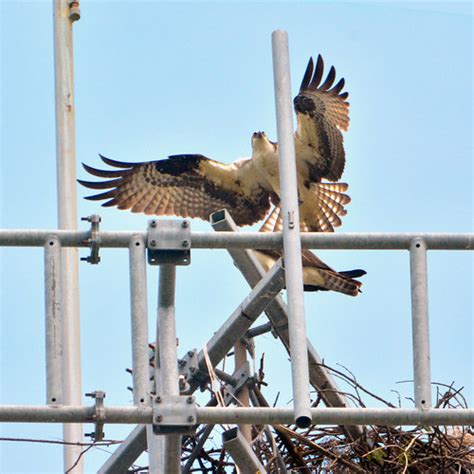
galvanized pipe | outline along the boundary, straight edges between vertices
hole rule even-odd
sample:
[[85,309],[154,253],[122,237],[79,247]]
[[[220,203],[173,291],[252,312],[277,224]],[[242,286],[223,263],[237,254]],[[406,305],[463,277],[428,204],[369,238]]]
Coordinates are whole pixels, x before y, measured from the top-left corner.
[[149,391],[148,326],[147,291],[146,260],[146,243],[139,234],[130,243],[129,250],[130,282],[131,320],[132,367],[134,404],[138,406],[149,405]]
[[[392,426],[403,425],[474,425],[474,409],[403,409],[381,408],[311,408],[312,423],[320,425],[343,425],[348,424],[371,425],[388,425]],[[197,407],[197,424],[289,424],[293,422],[293,408],[270,408],[260,407],[256,408],[234,407]],[[0,422],[66,423],[91,423],[95,414],[95,406],[32,406],[2,405],[0,409]],[[123,407],[105,406],[103,414],[104,422],[112,424],[151,424],[153,411],[151,407]]]
[[63,370],[63,310],[61,302],[61,247],[59,242],[53,235],[46,243],[44,247],[45,289],[45,309],[46,359],[46,403],[52,405],[62,404],[63,398],[62,392]]
[[277,123],[280,191],[280,196],[283,219],[283,249],[285,266],[289,329],[293,396],[296,425],[301,428],[309,427],[310,421],[309,369],[308,364],[306,330],[304,308],[303,277],[301,254],[300,225],[294,139],[293,134],[290,69],[289,65],[288,34],[282,30],[272,32],[273,63]]
[[[179,395],[179,374],[177,362],[177,346],[175,316],[175,291],[176,269],[175,265],[165,264],[160,266],[159,280],[158,301],[157,334],[156,338],[159,357],[159,368],[156,373],[155,380],[159,381],[159,386],[157,386],[157,393],[160,393],[164,399],[168,396],[175,396]],[[169,435],[164,438],[162,473],[178,474],[181,470],[180,462],[181,448],[181,435]]]
[[[74,113],[73,48],[72,22],[79,18],[77,10],[71,11],[70,0],[53,0],[54,47],[56,134],[57,176],[58,202],[58,224],[60,229],[76,230],[77,226],[76,166],[76,153]],[[73,248],[62,250],[61,266],[62,284],[62,306],[64,318],[63,342],[64,352],[63,375],[63,403],[74,405],[81,403],[82,392],[81,378],[80,329],[79,299],[78,250]],[[74,446],[73,443],[81,442],[83,434],[82,426],[68,424],[63,427],[64,441],[68,443],[64,445],[64,471],[68,470],[79,459],[72,472],[78,474],[83,472],[83,460],[80,456],[81,452],[80,446]]]
[[265,473],[265,469],[252,449],[247,439],[243,435],[238,428],[232,428],[222,433],[223,447],[230,455],[239,469],[240,472],[245,473]]
[[143,448],[147,443],[145,431],[142,425],[137,425],[127,438],[118,447],[97,472],[100,474],[125,474],[128,472],[129,468],[141,454],[143,452]]
[[[388,250],[408,250],[413,239],[420,238],[424,240],[428,250],[474,250],[474,233],[302,233],[301,238],[302,248],[329,249]],[[198,249],[235,249],[282,248],[282,233],[265,233],[245,232],[191,232],[191,248]],[[11,247],[42,247],[50,235],[54,234],[58,239],[63,247],[75,247],[84,248],[88,247],[87,240],[90,236],[90,231],[11,229],[2,229],[0,233],[0,246]],[[102,231],[98,233],[103,248],[128,248],[132,240],[139,234],[142,238],[146,239],[146,232],[136,231]]]
[[412,316],[412,331],[413,355],[415,403],[418,408],[426,409],[431,407],[431,381],[430,358],[429,335],[428,296],[426,243],[421,239],[417,238],[412,241],[410,248],[410,268],[411,290]]

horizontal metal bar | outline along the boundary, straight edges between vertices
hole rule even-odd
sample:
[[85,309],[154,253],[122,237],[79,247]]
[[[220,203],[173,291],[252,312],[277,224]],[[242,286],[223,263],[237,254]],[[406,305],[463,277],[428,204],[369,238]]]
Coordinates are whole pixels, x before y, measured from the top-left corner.
[[[395,250],[403,249],[408,250],[413,239],[420,238],[426,243],[428,250],[474,250],[474,233],[304,233],[301,237],[302,248],[338,249]],[[282,248],[282,233],[242,232],[191,232],[191,248]],[[18,229],[16,230],[0,230],[0,246],[26,247],[43,246],[48,238],[53,234],[63,247],[89,247],[86,241],[90,236],[90,231],[48,230],[32,230]],[[146,238],[146,232],[128,231],[101,231],[98,235],[101,241],[101,247],[114,248],[128,248],[133,238]]]
[[[311,408],[312,423],[320,425],[345,425],[350,424],[369,425],[415,425],[419,424],[430,425],[474,425],[474,409],[429,409],[423,410],[413,409],[367,408]],[[197,424],[290,424],[293,420],[293,408],[256,408],[234,407],[197,407]],[[92,422],[95,414],[95,406],[34,406],[2,405],[0,409],[0,422],[62,423],[66,422],[83,423]],[[152,407],[124,407],[110,406],[104,407],[103,414],[104,421],[111,424],[150,424],[152,420]]]

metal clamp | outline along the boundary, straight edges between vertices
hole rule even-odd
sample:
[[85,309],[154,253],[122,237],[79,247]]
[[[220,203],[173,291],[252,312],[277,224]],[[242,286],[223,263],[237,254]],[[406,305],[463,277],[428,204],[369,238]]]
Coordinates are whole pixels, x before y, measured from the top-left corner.
[[77,21],[80,19],[81,15],[80,10],[79,1],[75,0],[69,3],[70,12],[69,15],[71,22]]
[[163,396],[157,395],[153,400],[153,430],[155,434],[191,434],[195,429],[197,422],[197,412],[196,408],[195,397],[191,396]]
[[101,241],[99,229],[99,225],[101,221],[101,217],[95,214],[86,217],[82,217],[80,221],[86,221],[91,223],[90,236],[85,242],[89,245],[91,251],[90,256],[81,258],[81,261],[85,261],[91,264],[99,264],[100,260],[99,252],[101,244]]
[[235,371],[232,376],[236,381],[235,385],[226,384],[224,388],[224,401],[226,406],[230,405],[236,398],[236,396],[239,392],[247,383],[249,379],[250,375],[250,366],[248,361],[244,362],[240,368]]
[[103,440],[105,435],[103,429],[105,418],[104,400],[106,395],[104,391],[98,390],[97,391],[86,393],[85,396],[95,399],[95,413],[92,418],[92,419],[95,424],[95,431],[90,433],[85,433],[85,435],[91,438],[95,441],[99,441]]
[[190,251],[191,245],[191,232],[189,220],[150,220],[148,227],[147,243],[148,255],[148,264],[153,265],[169,264],[178,265],[189,265],[191,261],[191,255]]
[[196,349],[192,350],[189,350],[183,358],[178,360],[178,367],[180,375],[184,376],[184,379],[188,385],[191,380],[196,380],[200,386],[206,383],[209,377],[208,373],[199,369],[197,354],[197,350]]

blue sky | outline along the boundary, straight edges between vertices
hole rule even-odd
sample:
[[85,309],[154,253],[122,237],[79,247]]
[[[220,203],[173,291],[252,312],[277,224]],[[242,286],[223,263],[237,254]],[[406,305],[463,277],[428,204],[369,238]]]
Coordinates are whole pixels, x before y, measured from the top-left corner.
[[[201,153],[225,163],[250,154],[250,136],[260,129],[276,140],[270,33],[277,28],[288,30],[293,91],[297,90],[309,56],[319,54],[345,78],[349,93],[351,125],[345,136],[347,163],[343,180],[349,183],[352,200],[339,232],[472,232],[472,8],[470,3],[307,2],[301,3],[225,3],[81,2],[82,19],[75,26],[77,160],[98,166],[97,152],[124,161],[157,160],[176,153]],[[56,224],[56,195],[52,30],[52,12],[50,2],[1,2],[1,156],[1,216],[3,228],[54,228]],[[409,263],[407,251],[318,251],[318,255],[336,269],[366,268],[362,295],[354,299],[338,294],[309,294],[305,296],[308,336],[328,365],[347,365],[367,388],[396,402],[395,390],[412,397],[412,386],[396,382],[412,378]],[[100,266],[81,265],[81,331],[83,360],[83,391],[106,390],[108,404],[130,404],[130,344],[128,258],[126,250],[103,250]],[[2,250],[1,316],[1,404],[43,404],[45,399],[42,258],[41,249]],[[464,386],[466,397],[472,401],[473,352],[472,347],[472,256],[466,251],[429,252],[429,290],[433,381]],[[177,270],[177,326],[181,353],[203,345],[246,295],[249,289],[224,251],[193,251],[193,265]],[[62,472],[61,447],[24,444],[0,443],[0,472]],[[258,358],[265,351],[269,400],[281,390],[280,405],[290,400],[290,374],[285,352],[270,335],[257,339]],[[105,230],[145,230],[148,217],[100,207],[81,198],[88,192],[78,188],[79,216],[100,213]],[[60,438],[61,426],[3,425],[0,437]],[[150,334],[153,334],[157,279],[156,268],[149,268]],[[107,458],[107,452],[96,450],[86,455],[86,472],[94,472]],[[130,427],[106,427],[107,438],[123,439]],[[193,230],[210,230],[209,224],[195,221]],[[87,177],[78,163],[78,177]]]

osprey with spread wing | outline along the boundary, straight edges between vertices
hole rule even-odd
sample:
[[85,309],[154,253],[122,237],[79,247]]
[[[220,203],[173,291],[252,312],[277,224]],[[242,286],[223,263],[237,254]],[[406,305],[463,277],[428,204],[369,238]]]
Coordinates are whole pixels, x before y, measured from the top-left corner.
[[[273,204],[273,209],[265,222],[263,231],[281,231],[282,219],[280,205],[280,192],[278,168],[278,144],[269,140],[264,132],[255,132],[252,138],[252,156],[248,159],[239,159],[230,164],[224,164],[198,154],[175,155],[163,160],[136,163],[115,161],[101,156],[102,161],[114,169],[102,170],[84,164],[84,169],[94,176],[109,179],[96,182],[78,180],[87,188],[106,191],[85,198],[92,200],[107,200],[102,206],[111,206],[152,215],[174,215],[208,220],[210,214],[223,208],[229,211],[238,225],[250,225],[264,219]],[[331,67],[327,76],[322,83],[324,68],[323,59],[319,55],[315,66],[311,57],[298,94],[293,101],[298,123],[295,135],[295,144],[301,231],[332,231],[341,224],[340,217],[346,214],[344,206],[351,201],[345,192],[348,184],[334,182],[341,178],[345,163],[342,131],[347,130],[349,122],[347,92],[341,92],[344,86],[344,78],[333,86],[336,76],[335,68]]]

